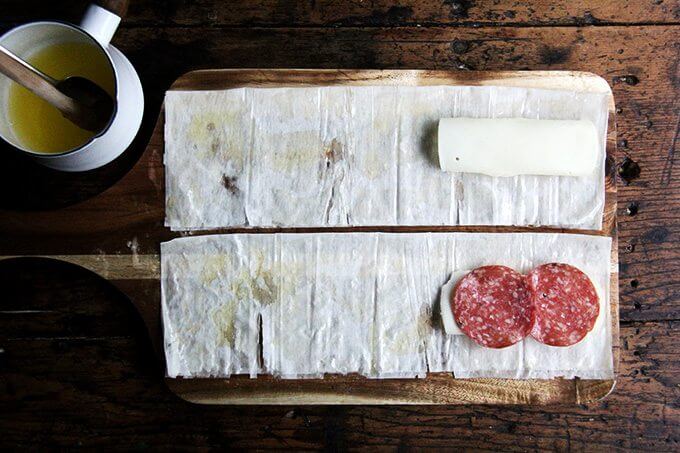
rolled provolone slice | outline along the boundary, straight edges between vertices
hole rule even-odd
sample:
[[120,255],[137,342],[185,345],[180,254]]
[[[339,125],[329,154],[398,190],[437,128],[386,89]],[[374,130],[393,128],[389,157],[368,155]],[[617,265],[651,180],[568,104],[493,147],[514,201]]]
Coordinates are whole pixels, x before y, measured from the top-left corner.
[[444,171],[478,173],[493,176],[536,175],[578,176],[589,175],[593,173],[602,157],[595,125],[589,120],[539,120],[518,118],[500,119],[444,118],[439,120],[438,135],[438,153],[441,167]]
[[440,313],[442,321],[442,324],[447,335],[464,335],[456,323],[454,317],[451,305],[451,302],[455,288],[460,279],[469,273],[469,270],[463,270],[461,271],[454,271],[449,280],[445,283],[441,289],[440,298]]

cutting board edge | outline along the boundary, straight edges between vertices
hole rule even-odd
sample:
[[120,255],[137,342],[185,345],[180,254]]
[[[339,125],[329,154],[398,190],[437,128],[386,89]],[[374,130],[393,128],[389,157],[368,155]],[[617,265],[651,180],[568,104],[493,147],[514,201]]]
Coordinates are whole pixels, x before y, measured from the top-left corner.
[[[607,158],[615,160],[616,148],[616,121],[615,102],[611,87],[604,78],[594,73],[583,71],[488,71],[405,70],[290,69],[206,69],[187,72],[178,78],[169,90],[218,90],[248,86],[298,86],[335,84],[328,79],[346,78],[346,84],[375,84],[376,80],[388,81],[392,84],[408,83],[418,85],[428,76],[436,83],[431,84],[447,83],[481,85],[507,84],[509,78],[516,82],[508,85],[515,86],[554,89],[576,89],[566,87],[564,82],[571,83],[575,81],[580,91],[606,93],[609,97],[609,121],[607,135]],[[293,398],[284,395],[254,400],[251,394],[238,397],[228,393],[218,396],[187,388],[185,383],[197,380],[177,380],[166,377],[166,383],[173,393],[187,401],[198,404],[226,404],[243,405],[276,404],[280,405],[343,404],[476,404],[518,404],[518,401],[495,400],[481,401],[434,399],[413,400],[394,398],[383,399],[359,397],[347,402],[342,394],[317,396],[308,394]],[[574,383],[574,392],[568,399],[550,400],[539,404],[569,403],[580,404],[597,401],[609,395],[616,387],[616,378],[603,380],[567,380]],[[612,238],[612,269],[618,269],[617,227],[616,217],[617,201],[614,168],[607,173],[605,217],[601,233]],[[614,374],[618,375],[619,356],[618,291],[618,272],[612,271],[610,298],[613,330],[612,339]],[[194,83],[201,80],[206,83],[197,88]],[[544,84],[547,77],[551,78],[552,84]],[[535,86],[537,80],[541,81],[542,86]],[[306,81],[305,77],[313,77],[312,81]]]
[[[185,401],[193,404],[212,405],[367,405],[456,405],[479,404],[516,405],[589,404],[605,399],[615,388],[617,379],[585,380],[576,379],[538,380],[493,379],[495,385],[526,383],[536,386],[528,389],[512,388],[506,391],[492,392],[482,398],[474,392],[485,392],[485,388],[489,385],[484,379],[451,379],[456,385],[452,386],[452,392],[445,397],[428,393],[407,396],[389,395],[370,396],[329,391],[303,391],[299,390],[283,395],[274,390],[259,391],[257,396],[248,388],[235,392],[231,390],[227,393],[218,388],[221,383],[227,383],[230,379],[175,379],[165,377],[165,384],[172,392]],[[545,386],[550,387],[556,380],[560,385],[551,393],[545,391]],[[456,392],[456,387],[461,384],[468,388],[463,392]],[[248,381],[248,377],[240,377],[244,381]]]
[[[254,68],[231,68],[229,69],[203,69],[188,71],[175,79],[168,90],[172,91],[191,90],[216,90],[234,88],[242,86],[292,86],[346,84],[371,84],[379,79],[384,85],[430,85],[455,83],[457,85],[494,85],[501,81],[508,86],[534,87],[536,83],[542,84],[549,80],[551,84],[545,89],[572,89],[577,83],[579,91],[603,93],[611,96],[610,111],[614,109],[614,101],[612,88],[605,78],[595,73],[588,71],[556,70],[539,70],[505,71],[501,70],[475,71],[402,69],[329,69],[283,68],[270,69]],[[194,84],[200,82],[200,87]],[[276,80],[271,78],[276,75]]]

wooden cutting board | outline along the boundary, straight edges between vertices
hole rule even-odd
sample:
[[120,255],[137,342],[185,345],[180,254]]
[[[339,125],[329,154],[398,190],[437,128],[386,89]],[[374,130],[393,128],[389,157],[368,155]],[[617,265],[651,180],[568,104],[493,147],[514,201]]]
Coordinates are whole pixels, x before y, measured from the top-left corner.
[[[28,256],[41,256],[70,262],[84,267],[113,283],[128,296],[144,320],[156,352],[163,364],[162,333],[160,322],[160,274],[159,243],[180,236],[163,227],[164,215],[164,115],[162,110],[150,141],[139,161],[123,178],[106,191],[79,204],[52,211],[1,212],[0,233],[11,239],[0,242],[0,259]],[[477,403],[544,404],[560,403],[579,404],[603,398],[613,389],[616,380],[553,379],[549,380],[477,379],[454,379],[451,373],[430,373],[426,379],[368,379],[358,376],[329,376],[324,379],[283,380],[265,376],[253,379],[240,375],[229,379],[166,379],[168,387],[175,393],[188,401],[207,404],[454,404]],[[197,70],[181,76],[172,86],[170,90],[213,90],[249,86],[265,87],[343,85],[491,85],[556,89],[605,93],[611,96],[607,140],[606,200],[603,229],[597,232],[563,229],[516,227],[448,227],[330,228],[323,231],[386,231],[401,232],[432,231],[505,232],[523,231],[595,234],[612,237],[611,307],[613,340],[614,366],[618,373],[619,350],[618,291],[618,265],[616,221],[616,189],[614,169],[616,146],[615,110],[613,96],[605,80],[590,73],[561,71],[493,72],[397,70]],[[231,228],[215,230],[209,233],[320,231],[316,229],[275,228],[258,229]]]

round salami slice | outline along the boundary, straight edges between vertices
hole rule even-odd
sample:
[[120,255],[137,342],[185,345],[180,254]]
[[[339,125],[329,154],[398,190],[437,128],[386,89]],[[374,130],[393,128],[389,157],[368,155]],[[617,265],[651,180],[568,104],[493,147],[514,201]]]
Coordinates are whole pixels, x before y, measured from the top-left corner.
[[466,275],[457,284],[451,300],[454,317],[460,329],[469,337],[482,346],[493,348],[502,348],[517,343],[530,333],[533,322],[533,311],[530,294],[524,276],[508,267],[495,265],[477,268]]
[[574,267],[566,264],[556,263],[550,263],[535,268],[527,276],[528,285],[532,294],[535,316],[535,322],[530,335],[540,342],[552,346],[570,346],[582,340],[593,327],[599,314],[599,300],[595,287],[586,274]]

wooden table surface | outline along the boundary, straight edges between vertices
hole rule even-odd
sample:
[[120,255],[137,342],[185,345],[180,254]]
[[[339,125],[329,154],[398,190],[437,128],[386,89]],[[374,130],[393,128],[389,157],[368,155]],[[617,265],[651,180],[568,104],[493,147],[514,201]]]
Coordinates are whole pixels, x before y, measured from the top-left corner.
[[[590,405],[534,407],[515,406],[293,407],[211,407],[186,404],[164,386],[163,374],[140,318],[127,299],[107,282],[75,266],[44,260],[1,261],[0,271],[0,447],[113,447],[121,449],[210,447],[328,449],[398,447],[461,447],[473,449],[642,449],[656,451],[680,449],[680,251],[680,171],[676,150],[680,126],[680,0],[557,1],[475,0],[407,0],[396,4],[383,0],[326,0],[144,1],[133,1],[127,19],[113,43],[127,54],[140,73],[147,97],[146,121],[137,141],[124,157],[102,169],[82,175],[57,174],[36,168],[0,149],[0,210],[56,209],[98,194],[118,180],[138,158],[150,136],[165,89],[181,74],[191,69],[243,67],[479,69],[570,69],[596,72],[611,83],[616,98],[619,145],[619,224],[621,365],[618,386],[607,399]],[[0,32],[27,21],[51,18],[77,22],[86,5],[84,1],[3,0],[0,9]],[[0,242],[30,244],[30,236],[14,234],[1,230]]]

